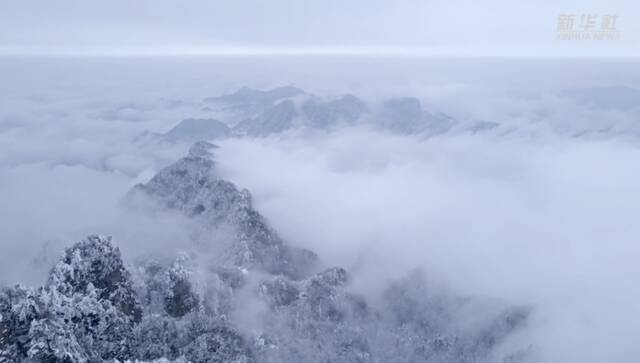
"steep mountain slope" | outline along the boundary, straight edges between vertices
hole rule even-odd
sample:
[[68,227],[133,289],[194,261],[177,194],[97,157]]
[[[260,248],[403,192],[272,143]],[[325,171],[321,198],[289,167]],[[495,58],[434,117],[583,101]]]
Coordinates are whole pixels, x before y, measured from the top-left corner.
[[247,119],[241,122],[232,129],[233,134],[237,136],[245,136],[262,137],[292,129],[294,125],[294,119],[299,115],[293,102],[288,100],[279,103],[267,109],[256,117],[252,119]]
[[264,218],[252,207],[251,196],[247,190],[239,190],[231,183],[216,177],[213,160],[209,150],[216,146],[205,142],[198,142],[191,148],[188,156],[158,172],[147,184],[136,186],[129,195],[131,200],[144,196],[167,208],[178,210],[187,216],[202,222],[205,226],[216,229],[226,228],[231,230],[232,236],[226,247],[229,264],[249,268],[257,268],[273,274],[282,274],[294,278],[303,277],[314,265],[316,258],[312,252],[298,249],[285,245],[278,235],[267,224]]
[[[46,285],[37,289],[18,286],[4,289],[0,294],[0,361],[85,362],[164,359],[199,362],[481,362],[506,360],[513,363],[527,354],[509,349],[506,355],[495,350],[527,320],[528,309],[511,307],[477,298],[465,297],[430,285],[419,271],[383,288],[383,295],[373,299],[352,291],[350,273],[341,267],[320,269],[321,263],[312,252],[291,247],[283,241],[252,206],[250,194],[216,175],[213,145],[201,141],[194,145],[187,156],[162,170],[146,184],[136,186],[127,197],[133,202],[140,198],[154,200],[157,207],[172,209],[192,219],[213,234],[219,228],[232,229],[224,248],[224,259],[204,259],[197,245],[168,262],[147,257],[127,267],[110,238],[91,236],[69,248],[52,270]],[[466,324],[465,317],[474,315],[473,324]]]

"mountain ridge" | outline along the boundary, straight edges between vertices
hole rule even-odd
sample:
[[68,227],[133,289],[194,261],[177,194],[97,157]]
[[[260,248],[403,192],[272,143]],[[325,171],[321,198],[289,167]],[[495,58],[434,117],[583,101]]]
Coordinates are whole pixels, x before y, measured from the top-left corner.
[[[119,250],[110,237],[92,235],[70,247],[54,267],[45,285],[38,288],[16,286],[0,290],[0,362],[20,361],[79,362],[138,360],[149,361],[160,359],[196,362],[408,362],[486,362],[495,358],[496,348],[526,323],[530,308],[496,305],[472,327],[460,328],[459,317],[476,311],[478,305],[487,304],[483,299],[467,297],[432,287],[418,271],[387,286],[378,303],[372,304],[368,297],[353,290],[351,273],[344,268],[323,266],[314,252],[293,248],[281,239],[252,205],[250,193],[217,176],[215,169],[215,145],[198,141],[186,156],[161,170],[148,183],[135,186],[125,199],[132,200],[140,196],[156,200],[161,207],[182,213],[212,233],[226,224],[236,230],[226,241],[231,253],[226,261],[203,259],[197,246],[167,263],[147,257],[131,265],[124,264]],[[517,349],[499,357],[514,363],[527,357],[527,350]]]

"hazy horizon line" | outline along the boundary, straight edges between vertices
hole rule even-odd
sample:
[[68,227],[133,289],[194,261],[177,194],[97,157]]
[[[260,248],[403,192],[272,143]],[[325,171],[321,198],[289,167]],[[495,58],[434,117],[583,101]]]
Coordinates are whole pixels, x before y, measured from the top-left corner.
[[214,47],[173,47],[169,48],[135,47],[83,47],[79,48],[59,47],[50,48],[44,47],[0,47],[0,57],[20,57],[24,56],[37,57],[237,57],[302,56],[350,56],[416,58],[550,58],[577,58],[581,59],[588,58],[624,59],[635,58],[640,58],[640,54],[610,54],[534,52],[472,51],[451,48],[406,47],[388,46],[292,46],[282,47],[278,46]]

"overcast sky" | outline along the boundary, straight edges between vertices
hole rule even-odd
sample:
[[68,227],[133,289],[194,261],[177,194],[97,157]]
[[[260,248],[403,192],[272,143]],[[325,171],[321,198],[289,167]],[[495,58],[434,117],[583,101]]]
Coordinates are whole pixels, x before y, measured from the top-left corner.
[[[143,0],[77,1],[70,0],[38,1],[34,0],[2,1],[0,16],[0,50],[4,53],[71,54],[226,53],[401,53],[463,55],[539,55],[546,56],[569,55],[612,56],[639,55],[640,25],[636,20],[640,6],[635,0],[542,0],[535,1],[409,0],[393,1],[371,0],[334,0],[312,1],[287,0],[189,1]],[[595,14],[598,28],[604,15],[617,15],[616,27],[622,39],[605,41],[556,41],[558,17],[562,14],[574,15],[577,28],[583,14]]]

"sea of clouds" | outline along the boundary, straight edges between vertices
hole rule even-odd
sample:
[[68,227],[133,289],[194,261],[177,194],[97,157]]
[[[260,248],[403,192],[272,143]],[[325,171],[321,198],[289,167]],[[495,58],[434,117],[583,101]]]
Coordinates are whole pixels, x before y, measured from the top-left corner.
[[[91,233],[112,235],[128,259],[153,251],[180,250],[190,238],[193,226],[174,214],[146,216],[123,208],[121,201],[126,192],[184,154],[189,145],[140,142],[139,136],[146,131],[165,132],[184,118],[204,116],[199,103],[204,97],[230,92],[244,85],[263,87],[292,83],[318,94],[354,93],[374,103],[389,96],[417,96],[428,110],[445,112],[460,120],[487,120],[501,123],[500,131],[480,134],[456,132],[429,138],[386,134],[364,127],[345,128],[333,133],[293,132],[261,139],[232,139],[217,141],[218,174],[251,191],[256,207],[289,243],[315,250],[327,265],[343,266],[354,274],[353,288],[373,297],[390,281],[419,268],[433,281],[470,296],[481,296],[533,308],[527,327],[513,338],[516,345],[531,344],[539,362],[634,362],[640,355],[635,339],[640,333],[640,288],[633,278],[640,273],[637,257],[639,252],[640,179],[638,138],[640,110],[632,101],[640,81],[637,65],[626,61],[584,61],[453,59],[426,61],[394,59],[187,59],[117,58],[6,58],[1,60],[0,150],[0,283],[39,283],[61,249]],[[609,86],[631,98],[631,102],[604,101]]]

